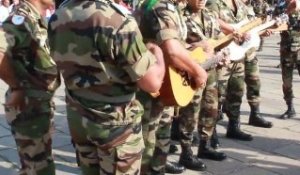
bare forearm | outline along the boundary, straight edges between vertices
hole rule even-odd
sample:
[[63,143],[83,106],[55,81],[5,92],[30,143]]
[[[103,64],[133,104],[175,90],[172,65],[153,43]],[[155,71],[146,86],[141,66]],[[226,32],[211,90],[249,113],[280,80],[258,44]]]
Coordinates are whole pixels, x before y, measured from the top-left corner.
[[149,68],[147,72],[138,82],[139,87],[145,91],[147,92],[154,93],[158,92],[162,84],[165,73],[165,65],[162,51],[157,45],[150,43],[146,45],[148,46],[147,47],[152,53],[156,58],[156,63]]
[[0,78],[11,87],[19,87],[20,85],[16,77],[15,78],[15,73],[12,67],[9,62],[8,58],[7,57],[4,53],[0,52]]
[[189,51],[188,51],[178,42],[169,41],[165,41],[161,46],[164,51],[166,62],[173,67],[183,70],[187,72],[191,75],[193,76],[197,76],[201,73],[200,72],[201,67],[194,61],[192,59],[190,56]]
[[233,26],[232,26],[220,19],[218,19],[218,21],[220,25],[221,29],[223,33],[228,34],[233,33],[235,30]]

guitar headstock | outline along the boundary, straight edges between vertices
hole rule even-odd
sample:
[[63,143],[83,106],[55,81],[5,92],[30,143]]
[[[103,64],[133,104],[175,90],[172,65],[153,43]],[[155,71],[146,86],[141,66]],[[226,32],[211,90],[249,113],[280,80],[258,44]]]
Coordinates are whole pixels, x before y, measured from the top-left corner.
[[278,27],[279,26],[283,24],[288,22],[289,20],[289,16],[287,14],[283,13],[284,14],[281,14],[275,17],[275,23]]

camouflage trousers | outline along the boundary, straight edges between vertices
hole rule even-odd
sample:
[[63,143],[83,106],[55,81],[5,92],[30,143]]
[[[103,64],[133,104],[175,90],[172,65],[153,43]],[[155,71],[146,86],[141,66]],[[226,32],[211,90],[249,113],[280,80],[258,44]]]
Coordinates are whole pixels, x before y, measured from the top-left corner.
[[240,114],[240,107],[242,102],[242,98],[244,93],[244,86],[245,82],[247,86],[247,99],[249,104],[257,106],[259,105],[260,89],[259,69],[258,64],[258,60],[256,54],[255,48],[253,48],[248,50],[246,54],[245,59],[238,62],[233,62],[229,64],[229,66],[222,68],[218,70],[218,79],[219,101],[219,105],[223,105],[225,109],[227,116],[231,119],[238,119]]
[[294,96],[292,86],[293,75],[294,67],[297,66],[298,72],[300,76],[300,51],[296,52],[292,52],[287,50],[288,49],[281,49],[280,55],[280,59],[282,72],[282,82],[283,80],[282,88],[284,96],[284,98],[287,103],[291,103]]
[[258,59],[256,56],[256,52],[254,48],[252,48],[246,53],[245,64],[245,74],[246,92],[247,99],[250,106],[259,106],[260,100],[260,90],[261,84],[259,74],[259,70]]
[[165,174],[165,166],[170,145],[171,129],[172,118],[174,114],[174,107],[166,107],[158,100],[160,99],[150,97],[148,94],[144,94],[139,98],[143,103],[145,112],[142,118],[143,136],[145,144],[145,149],[143,154],[142,163],[142,169],[141,174]]
[[[16,142],[18,153],[20,158],[21,166],[20,175],[55,175],[55,168],[54,161],[52,155],[52,136],[53,126],[54,104],[51,99],[52,96],[46,99],[43,99],[40,93],[39,97],[25,97],[25,101],[26,105],[24,110],[20,111],[10,107],[5,107],[6,118],[11,128],[12,133]],[[6,94],[6,102],[10,97],[10,90]]]
[[233,62],[231,63],[227,66],[220,69],[218,69],[218,87],[219,105],[226,109],[226,113],[229,118],[232,119],[237,119],[239,118],[241,102],[242,102],[242,98],[244,91],[244,62],[242,61],[240,62]]
[[198,123],[198,131],[201,140],[208,140],[213,133],[216,124],[218,113],[218,95],[217,82],[216,69],[213,69],[208,72],[208,77],[207,81],[206,86],[203,90],[198,90],[194,96],[192,101],[185,107],[180,108],[179,127],[180,133],[180,141],[182,145],[191,146],[193,137],[193,132],[197,123]]
[[83,175],[112,175],[139,174],[141,165],[142,154],[144,147],[141,124],[141,117],[143,113],[143,109],[141,105],[138,101],[133,101],[127,104],[114,104],[102,103],[97,101],[79,98],[74,96],[67,95],[66,101],[67,103],[67,117],[71,136],[77,153],[80,166]]

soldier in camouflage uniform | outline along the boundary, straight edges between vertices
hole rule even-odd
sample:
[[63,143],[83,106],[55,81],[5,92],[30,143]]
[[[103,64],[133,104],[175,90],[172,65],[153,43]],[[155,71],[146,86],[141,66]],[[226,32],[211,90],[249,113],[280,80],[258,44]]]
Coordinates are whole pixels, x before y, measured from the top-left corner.
[[[186,35],[187,33],[186,26],[179,10],[179,1],[165,0],[147,0],[142,5],[140,10],[142,11],[140,19],[140,27],[145,41],[152,41],[159,45],[164,52],[164,57],[170,65],[186,71],[191,75],[191,77],[195,82],[195,88],[202,86],[204,86],[207,78],[206,72],[191,59],[188,52],[184,47]],[[151,97],[148,97],[149,104],[153,104],[148,109],[147,115],[143,116],[143,126],[149,128],[148,131],[143,128],[143,133],[146,144],[145,153],[149,154],[143,157],[143,169],[142,174],[165,174],[165,165],[170,143],[170,128],[173,114],[172,113],[171,107],[165,107],[157,100]],[[194,164],[201,169],[205,169],[205,166],[199,158],[195,157],[191,157],[192,155],[188,157],[191,164]],[[173,167],[174,170],[182,170],[181,167]],[[184,152],[189,150],[183,150]]]
[[6,96],[6,102],[5,106],[6,118],[10,126],[17,145],[18,153],[20,157],[21,166],[20,175],[55,175],[55,167],[51,149],[53,124],[54,104],[52,100],[55,91],[60,84],[58,71],[54,62],[50,56],[50,52],[47,40],[47,25],[42,15],[44,10],[53,5],[53,1],[24,0],[8,18],[0,29],[0,73],[1,77],[9,86]]
[[[247,92],[247,97],[248,103],[250,106],[251,110],[249,118],[249,124],[254,126],[267,128],[271,128],[273,125],[271,122],[267,121],[259,115],[260,95],[260,86],[261,86],[259,74],[259,68],[258,59],[257,59],[255,50],[251,51],[251,48],[248,54],[252,54],[254,55],[253,59],[251,56],[247,56],[245,60],[245,80]],[[255,18],[255,16],[260,17],[264,15],[267,15],[269,7],[269,6],[266,1],[261,0],[257,0],[255,1],[251,1],[250,6],[254,13],[249,12],[249,14],[251,14],[254,16],[248,15],[248,18]],[[260,42],[260,47],[262,47],[263,43],[264,37],[269,35],[267,30],[264,34],[260,35],[261,43]]]
[[84,175],[115,174],[139,174],[144,143],[142,135],[141,118],[144,112],[143,107],[136,98],[136,93],[139,88],[149,93],[157,92],[161,86],[165,71],[163,57],[161,50],[153,44],[148,44],[150,51],[146,48],[136,22],[127,9],[110,0],[71,0],[62,4],[49,21],[49,38],[52,54],[65,81],[66,90],[67,115],[71,136],[79,156],[81,170]]
[[[259,95],[260,83],[259,83],[257,59],[256,57],[255,48],[250,48],[247,52],[244,59],[238,62],[232,62],[229,66],[222,69],[219,73],[219,110],[222,106],[224,111],[229,118],[228,128],[226,136],[230,138],[247,141],[251,141],[253,139],[251,135],[245,133],[240,130],[240,108],[244,91],[244,80],[247,85],[247,96],[248,102],[251,108],[251,111],[249,119],[249,124],[260,127],[272,127],[271,123],[264,120],[259,114]],[[233,24],[241,22],[244,19],[248,17],[248,9],[246,5],[240,0],[236,1],[228,0],[218,0],[210,3],[209,8],[216,12],[219,16],[220,19],[228,23],[232,23]]]
[[280,60],[282,72],[282,79],[283,83],[282,88],[284,96],[284,99],[288,107],[287,111],[283,113],[279,118],[284,119],[295,117],[296,113],[293,104],[293,98],[294,98],[292,86],[293,74],[294,67],[296,66],[300,76],[300,55],[299,57],[300,51],[300,12],[299,5],[292,5],[300,2],[290,0],[286,0],[286,4],[284,9],[280,9],[279,10],[280,6],[276,6],[275,13],[279,13],[283,10],[288,13],[289,17],[288,26],[288,30],[281,32],[280,37],[281,35],[280,50]]
[[[197,123],[198,123],[198,129],[200,137],[200,142],[197,156],[200,158],[206,158],[214,160],[223,160],[227,157],[224,153],[218,152],[207,147],[207,143],[213,132],[215,127],[218,114],[218,96],[217,81],[216,70],[213,66],[212,68],[208,69],[208,78],[206,86],[204,90],[199,90],[195,95],[192,102],[187,106],[180,109],[179,125],[180,131],[180,143],[183,148],[188,147],[190,148],[192,144],[192,140],[193,132]],[[209,39],[216,39],[222,34],[217,20],[214,14],[210,13],[205,7],[206,1],[204,0],[188,0],[188,4],[183,12],[185,21],[187,25],[188,33],[187,38],[187,42],[192,44],[201,46]],[[188,168],[195,169],[188,161],[183,161],[186,159],[180,159],[182,164]],[[183,156],[188,153],[182,153],[181,156]]]

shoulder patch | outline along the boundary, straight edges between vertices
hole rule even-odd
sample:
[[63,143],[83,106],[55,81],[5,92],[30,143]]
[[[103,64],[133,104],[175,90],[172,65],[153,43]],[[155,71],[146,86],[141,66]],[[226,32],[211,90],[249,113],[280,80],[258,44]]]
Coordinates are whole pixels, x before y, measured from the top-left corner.
[[24,23],[25,17],[20,15],[13,15],[12,19],[12,23],[16,25],[20,25]]
[[175,12],[175,10],[176,10],[174,5],[170,3],[165,4],[167,5],[167,9],[173,12]]

